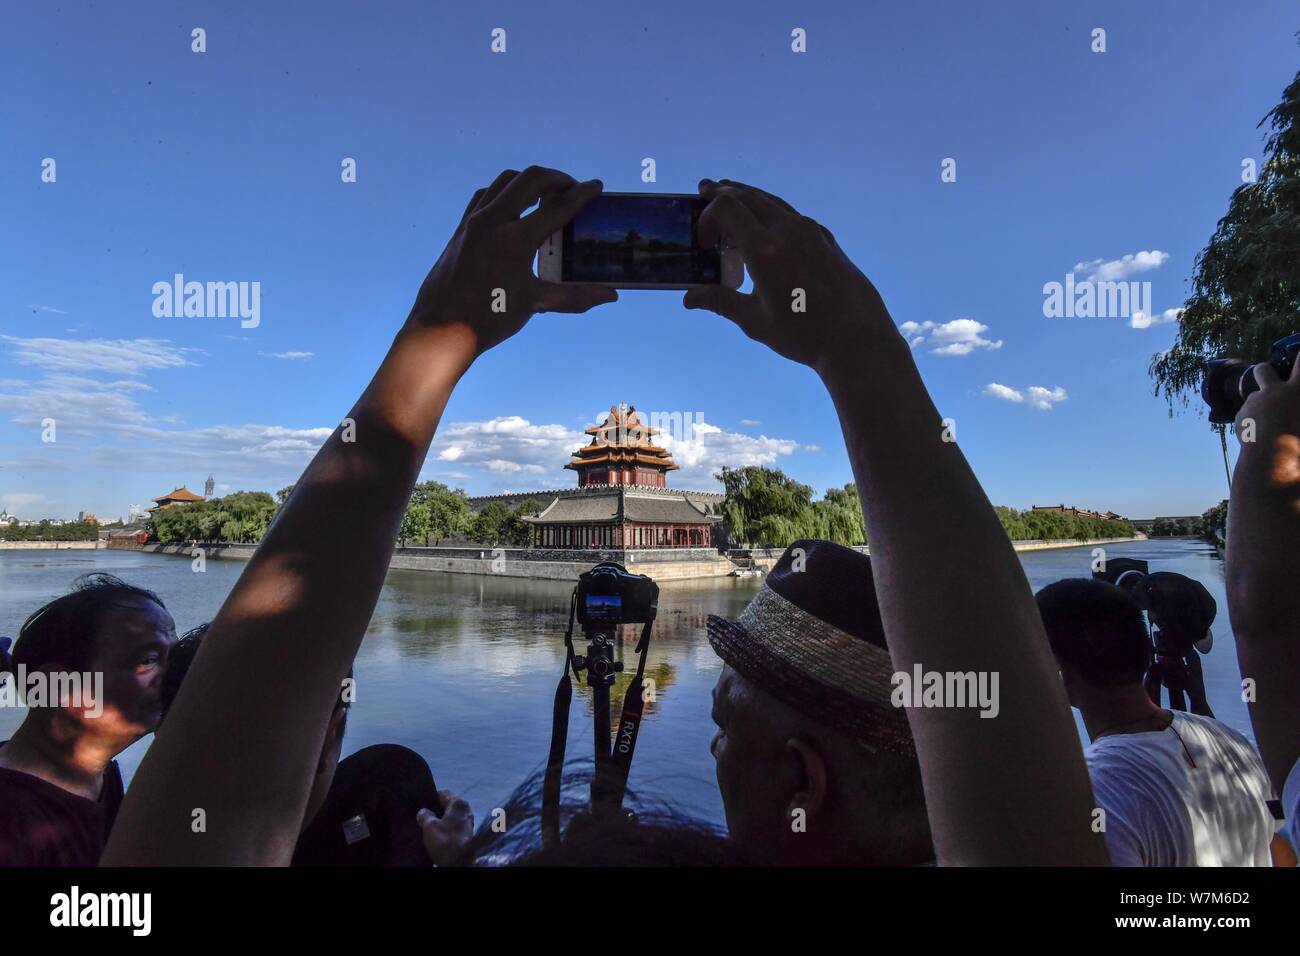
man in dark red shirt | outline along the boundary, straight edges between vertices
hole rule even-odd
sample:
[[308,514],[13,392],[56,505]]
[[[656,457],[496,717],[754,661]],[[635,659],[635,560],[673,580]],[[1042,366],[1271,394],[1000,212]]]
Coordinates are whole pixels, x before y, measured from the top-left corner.
[[23,697],[29,712],[10,740],[0,744],[0,866],[96,866],[123,797],[123,785],[115,757],[134,742],[155,729],[160,718],[160,685],[168,650],[175,639],[175,624],[157,596],[104,573],[79,577],[72,592],[42,607],[23,624],[11,656],[0,651],[0,669]]

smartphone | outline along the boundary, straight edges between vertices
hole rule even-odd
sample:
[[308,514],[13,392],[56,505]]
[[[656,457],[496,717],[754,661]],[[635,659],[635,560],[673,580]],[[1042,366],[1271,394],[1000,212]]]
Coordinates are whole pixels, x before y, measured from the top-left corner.
[[702,285],[718,285],[738,289],[743,279],[743,260],[738,249],[700,245],[697,222],[708,201],[696,194],[602,193],[585,206],[574,219],[547,239],[538,252],[538,276],[544,280],[602,284],[627,289],[684,289]]

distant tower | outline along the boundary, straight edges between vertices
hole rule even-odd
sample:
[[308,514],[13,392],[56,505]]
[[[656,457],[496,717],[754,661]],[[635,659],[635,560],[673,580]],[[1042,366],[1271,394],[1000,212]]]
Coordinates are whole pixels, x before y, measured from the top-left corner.
[[204,500],[211,500],[214,490],[214,477],[210,474],[207,478],[205,483]]
[[572,460],[563,467],[578,472],[578,486],[607,485],[666,487],[666,472],[679,468],[665,448],[653,444],[653,437],[662,431],[642,423],[633,405],[612,405],[604,423],[585,429],[585,433],[592,436],[590,443],[574,452]]

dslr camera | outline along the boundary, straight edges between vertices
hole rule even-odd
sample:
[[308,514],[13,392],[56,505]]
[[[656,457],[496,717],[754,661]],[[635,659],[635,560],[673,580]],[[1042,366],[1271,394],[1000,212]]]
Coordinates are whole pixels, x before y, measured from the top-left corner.
[[576,612],[578,621],[585,632],[611,630],[619,624],[643,624],[653,620],[657,610],[658,587],[649,576],[629,573],[624,566],[613,562],[602,562],[579,576],[576,592]]
[[622,663],[614,660],[612,635],[620,624],[648,624],[653,621],[657,611],[658,587],[650,577],[629,573],[624,566],[613,562],[603,562],[580,575],[575,590],[575,608],[578,621],[589,640],[587,656],[577,658],[578,668],[586,668],[588,685],[612,686],[617,672],[622,669]]
[[[1259,389],[1254,372],[1256,365],[1239,359],[1223,358],[1207,361],[1201,390],[1202,397],[1210,409],[1209,417],[1210,423],[1221,424],[1232,423],[1249,395]],[[1275,342],[1271,346],[1269,363],[1284,381],[1289,378],[1300,350],[1300,333],[1293,333]]]
[[1126,591],[1145,612],[1152,628],[1150,665],[1143,683],[1153,702],[1160,706],[1162,688],[1167,690],[1171,708],[1213,717],[1207,698],[1199,655],[1209,653],[1213,644],[1211,626],[1217,613],[1216,601],[1201,583],[1181,574],[1165,571],[1149,573],[1147,561],[1128,558],[1115,558],[1107,561],[1103,570],[1093,572],[1093,577],[1116,585]]

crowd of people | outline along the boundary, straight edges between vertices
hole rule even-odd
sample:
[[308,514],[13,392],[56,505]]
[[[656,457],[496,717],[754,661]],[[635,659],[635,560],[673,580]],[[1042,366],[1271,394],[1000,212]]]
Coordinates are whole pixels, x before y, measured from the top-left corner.
[[[1229,609],[1257,747],[1209,715],[1162,708],[1145,684],[1155,664],[1141,606],[1127,589],[1092,578],[1057,582],[1034,595],[1000,522],[956,443],[950,441],[904,341],[877,291],[823,227],[774,195],[737,181],[702,181],[701,240],[738,247],[754,284],[749,294],[719,286],[691,288],[683,304],[730,318],[748,336],[816,372],[836,407],[871,537],[871,556],[825,541],[799,541],[786,552],[738,619],[709,618],[707,637],[723,664],[713,697],[714,754],[727,827],[722,833],[669,812],[632,816],[570,809],[559,845],[526,840],[536,780],[523,784],[504,831],[475,827],[472,809],[451,790],[437,790],[426,760],[404,747],[377,745],[340,759],[350,703],[351,668],[379,595],[401,518],[452,389],[480,355],[516,334],[537,311],[582,312],[618,297],[606,286],[543,282],[531,270],[536,249],[602,189],[551,169],[507,170],[474,195],[372,381],[305,471],[213,621],[179,639],[162,597],[106,575],[92,575],[27,618],[0,671],[103,674],[102,699],[35,705],[0,751],[0,865],[129,865],[775,864],[780,865],[1292,865],[1300,831],[1300,589],[1290,553],[1300,542],[1300,375],[1283,382],[1268,367],[1240,415],[1254,421],[1254,442],[1243,442],[1232,487],[1226,569]],[[897,701],[897,674],[996,675],[997,709]],[[126,792],[114,757],[148,733],[156,734]],[[1083,748],[1069,708],[1078,707],[1091,744]],[[804,289],[806,311],[791,312],[793,289]]]

